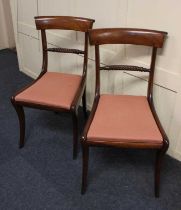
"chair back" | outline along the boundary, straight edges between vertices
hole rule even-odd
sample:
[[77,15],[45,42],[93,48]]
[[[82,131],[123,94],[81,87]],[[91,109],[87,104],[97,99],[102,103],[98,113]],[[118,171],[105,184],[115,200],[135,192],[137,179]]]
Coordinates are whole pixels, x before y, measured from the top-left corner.
[[[150,30],[146,29],[126,28],[105,28],[101,29],[94,29],[89,31],[89,37],[90,43],[91,45],[95,45],[96,65],[96,95],[100,95],[100,70],[116,70],[131,71],[148,72],[149,74],[148,87],[147,96],[149,100],[152,100],[153,82],[154,76],[155,64],[157,52],[157,48],[162,48],[163,46],[164,40],[167,33],[162,31]],[[140,45],[152,47],[152,53],[151,57],[150,68],[146,68],[138,66],[128,65],[111,65],[101,66],[100,63],[100,53],[99,46],[106,44],[125,44]]]
[[[36,18],[35,16],[35,21],[37,30],[41,30],[42,43],[43,53],[43,60],[42,71],[44,74],[47,70],[48,62],[48,52],[66,53],[81,54],[84,56],[83,73],[86,74],[87,67],[88,53],[88,30],[91,29],[95,20],[86,18],[79,17],[65,16],[37,16]],[[58,47],[54,48],[48,48],[47,45],[46,30],[50,30],[52,29],[69,30],[83,32],[85,33],[84,48],[84,50],[77,49],[63,48]]]

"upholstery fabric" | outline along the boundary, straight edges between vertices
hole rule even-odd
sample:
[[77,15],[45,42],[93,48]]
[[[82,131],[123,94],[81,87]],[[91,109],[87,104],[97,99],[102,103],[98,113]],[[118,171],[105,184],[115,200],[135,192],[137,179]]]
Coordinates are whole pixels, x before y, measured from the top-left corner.
[[16,96],[15,99],[16,101],[20,101],[43,105],[52,106],[57,108],[61,108],[70,109],[71,104],[73,100],[77,90],[80,84],[81,78],[81,76],[56,72],[47,72],[36,82],[31,86]]
[[93,120],[89,129],[87,137],[87,141],[98,141],[100,142],[105,140],[115,142],[143,143],[147,143],[162,144],[163,139],[161,134],[157,126],[151,111],[146,97],[142,96],[116,95],[101,95],[97,109]]

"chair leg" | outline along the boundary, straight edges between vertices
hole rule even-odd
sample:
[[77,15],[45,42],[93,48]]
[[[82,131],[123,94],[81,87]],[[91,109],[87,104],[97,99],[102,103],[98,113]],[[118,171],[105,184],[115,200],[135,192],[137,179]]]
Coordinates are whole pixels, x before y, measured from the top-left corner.
[[87,108],[86,95],[86,88],[85,88],[82,98],[83,110],[85,118],[86,120],[87,118],[87,110],[86,106]]
[[17,113],[19,121],[20,131],[20,135],[19,148],[20,148],[24,147],[25,139],[24,141],[25,137],[25,116],[23,106],[19,105],[16,105],[16,104],[12,102],[13,105]]
[[168,145],[165,145],[164,147],[157,151],[156,157],[155,170],[155,197],[159,198],[157,197],[159,197],[160,185],[160,174],[162,161],[165,154],[168,148]]
[[88,169],[89,153],[89,146],[83,143],[82,146],[83,161],[82,170],[82,181],[81,194],[85,194],[87,185],[87,181]]
[[72,116],[73,122],[73,159],[76,159],[77,157],[78,140],[78,116],[76,112],[77,111],[73,112]]

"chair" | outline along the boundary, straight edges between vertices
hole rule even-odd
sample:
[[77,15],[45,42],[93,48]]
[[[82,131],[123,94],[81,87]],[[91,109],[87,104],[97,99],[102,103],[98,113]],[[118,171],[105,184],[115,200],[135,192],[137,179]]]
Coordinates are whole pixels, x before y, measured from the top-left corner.
[[[94,29],[89,31],[90,40],[90,44],[95,46],[96,79],[95,92],[95,96],[92,109],[82,135],[81,141],[83,153],[82,189],[80,193],[84,194],[86,190],[87,182],[89,147],[98,146],[109,146],[123,148],[154,149],[157,151],[155,167],[155,196],[159,198],[160,170],[162,159],[169,146],[169,141],[161,125],[155,110],[153,100],[153,84],[155,64],[157,52],[157,48],[162,48],[165,37],[167,33],[153,30],[121,28],[116,28],[112,29]],[[105,70],[111,71],[116,70],[131,71],[148,72],[149,74],[147,96],[116,95],[106,94],[100,94],[100,71]],[[112,65],[100,66],[100,53],[99,46],[105,44],[127,44],[148,46],[152,47],[152,51],[150,68],[146,68],[128,65]]]
[[[24,145],[25,129],[25,116],[23,107],[28,107],[46,110],[51,110],[55,112],[63,111],[71,113],[73,122],[73,158],[75,159],[77,155],[78,133],[78,109],[81,98],[82,98],[84,115],[86,115],[86,77],[87,73],[88,53],[88,29],[91,29],[94,22],[94,20],[85,18],[78,17],[64,16],[39,16],[35,18],[37,30],[41,30],[42,45],[43,51],[43,59],[42,70],[40,74],[36,80],[31,84],[18,92],[16,95],[12,96],[11,101],[18,115],[20,127],[20,137],[19,146],[21,149]],[[67,53],[71,53],[83,56],[83,71],[81,76],[75,74],[65,73],[52,72],[48,72],[47,68],[48,66],[48,52]],[[78,49],[56,48],[47,48],[46,30],[50,29],[54,29],[69,30],[81,32],[85,34],[84,49],[82,50]]]

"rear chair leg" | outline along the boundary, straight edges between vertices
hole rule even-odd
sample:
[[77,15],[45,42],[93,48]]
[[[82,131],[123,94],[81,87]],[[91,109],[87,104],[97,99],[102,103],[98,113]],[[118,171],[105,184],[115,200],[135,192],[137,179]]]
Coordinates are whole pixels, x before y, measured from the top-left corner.
[[77,157],[78,140],[78,117],[76,111],[74,111],[72,115],[73,125],[73,159],[76,159]]
[[157,197],[159,197],[160,185],[160,174],[162,161],[165,154],[168,148],[168,144],[164,145],[161,149],[157,151],[156,157],[155,170],[155,197],[159,198]]
[[87,179],[88,169],[89,153],[89,146],[83,143],[82,146],[83,161],[82,170],[82,181],[81,194],[85,194],[87,185]]
[[86,106],[87,108],[86,95],[86,88],[85,88],[82,98],[83,110],[85,118],[86,120],[87,118],[87,110]]
[[20,135],[19,148],[20,148],[24,147],[25,139],[25,116],[23,106],[15,104],[14,100],[13,99],[11,100],[14,107],[17,113],[19,121],[20,131]]

